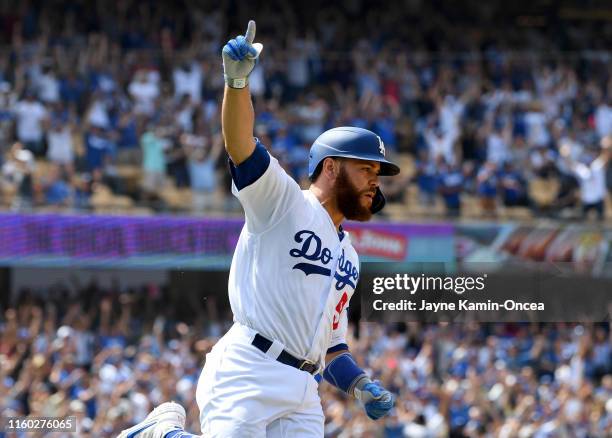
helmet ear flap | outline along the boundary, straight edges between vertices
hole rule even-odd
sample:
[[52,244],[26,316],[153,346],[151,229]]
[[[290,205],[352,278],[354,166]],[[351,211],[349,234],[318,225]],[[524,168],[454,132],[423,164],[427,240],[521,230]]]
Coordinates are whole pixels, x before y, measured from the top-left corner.
[[381,190],[377,186],[376,192],[372,201],[372,204],[370,208],[371,212],[374,214],[378,212],[383,209],[386,203],[386,199]]

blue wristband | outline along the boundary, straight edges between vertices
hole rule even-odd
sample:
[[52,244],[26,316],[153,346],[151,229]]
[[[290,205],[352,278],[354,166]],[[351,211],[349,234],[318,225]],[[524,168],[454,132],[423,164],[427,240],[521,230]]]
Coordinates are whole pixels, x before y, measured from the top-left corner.
[[355,383],[362,377],[367,375],[363,370],[359,368],[354,359],[349,352],[347,352],[335,357],[326,367],[323,374],[325,380],[349,394]]

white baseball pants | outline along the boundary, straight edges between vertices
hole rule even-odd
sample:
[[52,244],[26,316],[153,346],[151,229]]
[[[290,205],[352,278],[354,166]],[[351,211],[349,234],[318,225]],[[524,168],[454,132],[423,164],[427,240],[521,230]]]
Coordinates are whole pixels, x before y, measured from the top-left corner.
[[276,361],[277,357],[283,349],[283,345],[275,341],[266,354],[250,344],[256,333],[251,329],[239,323],[235,323],[231,328],[206,356],[206,362],[197,384],[196,398],[200,411],[200,419],[203,437],[226,438],[259,438],[263,437],[286,438],[323,438],[324,418],[318,392],[318,385],[313,376],[308,373]]

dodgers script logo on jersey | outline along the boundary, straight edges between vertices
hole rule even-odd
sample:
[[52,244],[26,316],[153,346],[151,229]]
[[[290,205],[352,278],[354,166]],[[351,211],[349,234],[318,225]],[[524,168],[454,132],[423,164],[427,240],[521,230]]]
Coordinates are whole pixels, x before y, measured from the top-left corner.
[[[292,257],[305,259],[311,262],[321,262],[323,266],[315,263],[301,262],[294,265],[292,269],[299,269],[307,275],[316,274],[326,276],[331,276],[331,269],[327,266],[332,259],[332,253],[330,249],[323,246],[321,238],[312,231],[308,230],[301,230],[294,235],[295,242],[301,244],[300,247],[291,249],[289,253]],[[337,268],[333,278],[336,280],[335,288],[339,290],[348,285],[355,289],[359,276],[358,268],[345,256],[345,252],[343,248],[339,257]]]

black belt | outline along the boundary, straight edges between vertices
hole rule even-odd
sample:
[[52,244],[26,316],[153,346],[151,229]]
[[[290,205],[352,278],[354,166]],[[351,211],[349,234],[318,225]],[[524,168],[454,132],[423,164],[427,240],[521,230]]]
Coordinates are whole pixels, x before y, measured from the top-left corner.
[[[309,361],[299,359],[293,356],[284,349],[277,358],[276,360],[282,363],[307,372],[310,374],[316,374],[319,369],[318,365]],[[269,349],[274,343],[260,334],[256,334],[251,344],[266,354]]]

